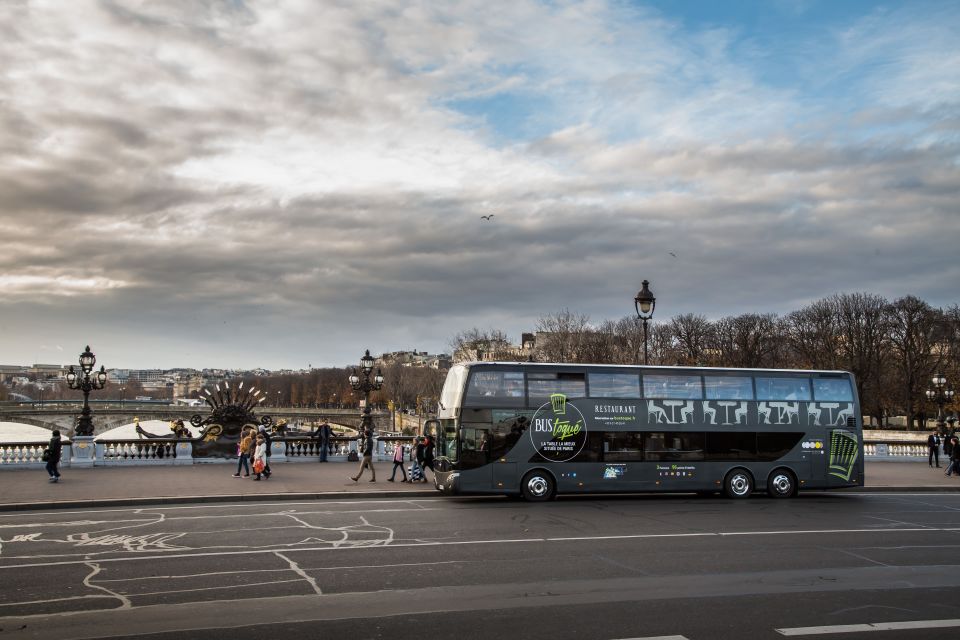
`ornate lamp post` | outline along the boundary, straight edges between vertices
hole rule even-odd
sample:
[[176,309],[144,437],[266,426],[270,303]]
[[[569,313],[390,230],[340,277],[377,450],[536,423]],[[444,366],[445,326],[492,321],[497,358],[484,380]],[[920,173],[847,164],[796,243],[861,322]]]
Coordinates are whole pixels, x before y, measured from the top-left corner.
[[643,280],[641,289],[635,297],[635,307],[638,319],[642,320],[644,332],[644,365],[648,364],[648,322],[652,317],[655,307],[656,299],[650,290],[648,280]]
[[96,360],[88,345],[78,359],[82,371],[78,374],[72,364],[66,376],[69,388],[82,391],[84,398],[83,408],[75,427],[75,436],[92,436],[94,431],[88,399],[90,391],[103,389],[106,383],[107,375],[103,366],[99,371],[91,376]]
[[928,387],[925,392],[926,397],[931,401],[936,403],[938,407],[937,423],[938,428],[942,428],[944,424],[943,411],[944,405],[952,401],[956,391],[949,385],[945,376],[941,373],[935,373],[931,379],[932,386]]
[[369,395],[370,391],[380,390],[384,380],[380,369],[378,368],[373,382],[369,381],[375,360],[370,354],[369,350],[365,350],[365,355],[361,358],[360,363],[362,378],[358,374],[355,368],[349,377],[349,381],[352,388],[357,391],[361,391],[364,395],[364,408],[368,408]]

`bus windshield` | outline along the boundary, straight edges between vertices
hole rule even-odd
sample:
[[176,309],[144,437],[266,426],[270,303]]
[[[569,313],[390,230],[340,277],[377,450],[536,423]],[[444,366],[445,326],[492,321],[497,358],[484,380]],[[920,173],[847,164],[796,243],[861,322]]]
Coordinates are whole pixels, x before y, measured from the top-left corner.
[[462,365],[454,365],[449,371],[440,396],[438,418],[454,417],[456,409],[460,406],[462,394],[467,372],[467,368]]

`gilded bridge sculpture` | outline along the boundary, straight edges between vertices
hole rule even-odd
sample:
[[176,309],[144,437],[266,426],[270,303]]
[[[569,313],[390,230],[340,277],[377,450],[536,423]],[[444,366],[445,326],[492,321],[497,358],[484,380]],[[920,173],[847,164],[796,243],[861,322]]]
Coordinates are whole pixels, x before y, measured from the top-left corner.
[[191,425],[200,429],[199,435],[194,438],[181,420],[170,421],[171,434],[157,435],[143,430],[135,419],[138,437],[151,440],[162,439],[190,439],[193,443],[193,458],[235,458],[238,444],[246,434],[255,434],[260,426],[264,426],[272,435],[285,436],[286,423],[282,421],[275,424],[270,416],[257,417],[253,408],[267,397],[264,393],[251,387],[244,391],[242,382],[234,391],[228,382],[224,382],[224,389],[216,385],[214,394],[205,388],[202,392],[204,401],[211,407],[212,413],[205,418],[198,414],[191,417]]

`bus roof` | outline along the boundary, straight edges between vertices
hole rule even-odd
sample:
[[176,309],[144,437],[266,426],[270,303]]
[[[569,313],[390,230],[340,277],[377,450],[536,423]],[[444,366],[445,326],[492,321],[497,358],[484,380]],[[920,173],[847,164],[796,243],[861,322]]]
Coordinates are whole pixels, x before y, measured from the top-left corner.
[[503,366],[536,368],[543,367],[555,368],[559,367],[576,368],[614,368],[634,370],[638,369],[658,371],[670,371],[683,370],[717,372],[736,372],[755,373],[759,372],[778,373],[853,375],[849,372],[841,370],[791,369],[756,368],[720,367],[710,367],[690,365],[634,365],[591,363],[552,363],[521,361],[470,361],[456,364],[469,368],[484,366],[498,367]]

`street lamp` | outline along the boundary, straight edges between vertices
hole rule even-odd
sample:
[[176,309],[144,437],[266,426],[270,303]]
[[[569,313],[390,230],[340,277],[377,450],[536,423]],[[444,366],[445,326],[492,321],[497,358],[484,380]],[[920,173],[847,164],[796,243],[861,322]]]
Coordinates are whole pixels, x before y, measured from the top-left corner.
[[351,386],[354,390],[363,392],[364,396],[364,408],[368,408],[369,392],[381,389],[384,379],[379,367],[372,383],[370,379],[371,374],[375,360],[370,354],[369,350],[366,350],[365,355],[361,358],[360,364],[362,379],[355,368],[349,377],[349,381]]
[[942,427],[944,422],[943,417],[943,409],[944,405],[952,401],[955,392],[951,385],[949,385],[945,376],[941,373],[935,373],[931,379],[932,386],[927,388],[925,392],[926,397],[931,401],[936,403],[938,407],[937,423],[938,427]]
[[82,411],[77,420],[75,431],[75,436],[93,436],[94,431],[88,399],[90,391],[103,389],[107,380],[107,375],[103,366],[95,374],[91,375],[96,360],[88,345],[79,358],[79,362],[81,369],[79,375],[72,364],[66,376],[69,388],[83,391],[84,401]]
[[656,299],[649,288],[649,280],[642,280],[642,288],[635,297],[635,307],[638,319],[642,320],[644,332],[644,365],[648,365],[648,322],[652,317],[655,307]]
[[125,396],[125,387],[121,386],[120,388],[121,394],[121,401],[120,406],[122,410],[124,406]]

